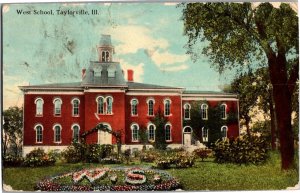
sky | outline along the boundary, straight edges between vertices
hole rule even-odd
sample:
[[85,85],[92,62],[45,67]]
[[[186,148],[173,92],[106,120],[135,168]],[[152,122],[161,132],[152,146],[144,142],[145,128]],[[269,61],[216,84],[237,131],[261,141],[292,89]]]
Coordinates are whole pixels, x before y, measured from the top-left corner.
[[[181,8],[172,3],[49,3],[47,4],[11,4],[3,6],[3,106],[5,110],[10,106],[21,106],[23,101],[23,95],[18,86],[54,83],[77,82],[81,81],[81,69],[88,67],[90,61],[94,61],[98,58],[96,48],[100,40],[101,34],[109,34],[112,38],[112,42],[115,47],[114,61],[119,61],[123,70],[134,69],[134,81],[153,84],[179,87],[183,87],[189,90],[220,91],[220,86],[229,83],[233,76],[230,72],[220,75],[212,68],[209,59],[204,55],[194,63],[186,52],[185,45],[187,41],[187,37],[183,35],[183,22],[180,18],[182,14]],[[56,10],[65,11],[76,11],[81,10],[88,11],[90,15],[57,15]],[[34,10],[39,12],[52,10],[53,15],[42,14],[38,15],[34,14]],[[27,12],[31,10],[31,14],[18,14],[17,10]],[[92,9],[97,10],[99,14],[95,15],[90,14]],[[200,43],[199,48],[205,47],[205,43]]]

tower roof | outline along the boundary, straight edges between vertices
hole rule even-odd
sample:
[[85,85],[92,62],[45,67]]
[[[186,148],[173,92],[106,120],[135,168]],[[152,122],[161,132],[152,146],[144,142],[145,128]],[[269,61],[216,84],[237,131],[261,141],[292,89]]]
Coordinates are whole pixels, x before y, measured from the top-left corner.
[[101,37],[100,42],[100,46],[112,46],[111,40],[111,36],[110,35],[106,35],[102,34]]

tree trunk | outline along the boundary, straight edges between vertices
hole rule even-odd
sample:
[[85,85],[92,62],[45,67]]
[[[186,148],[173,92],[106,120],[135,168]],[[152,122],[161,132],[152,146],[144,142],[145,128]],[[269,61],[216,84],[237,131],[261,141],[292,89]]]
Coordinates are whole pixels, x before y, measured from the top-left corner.
[[251,135],[249,123],[250,123],[250,117],[245,117],[245,122],[247,135],[250,137]]
[[281,158],[281,167],[284,171],[293,167],[294,159],[294,142],[292,129],[291,122],[291,115],[292,111],[291,106],[291,94],[287,82],[287,73],[285,56],[279,53],[278,56],[273,55],[269,55],[268,59],[269,65],[269,69],[270,77],[273,88],[273,96],[275,105],[275,109],[277,124],[279,131],[279,135]]
[[276,126],[275,119],[276,121],[275,114],[273,103],[272,94],[270,90],[269,92],[269,104],[270,114],[271,130],[271,146],[272,150],[275,150],[276,148]]

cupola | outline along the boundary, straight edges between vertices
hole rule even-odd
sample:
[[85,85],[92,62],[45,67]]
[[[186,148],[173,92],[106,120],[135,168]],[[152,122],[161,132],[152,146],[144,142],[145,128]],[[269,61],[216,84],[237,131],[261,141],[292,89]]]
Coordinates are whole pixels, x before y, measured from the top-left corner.
[[109,35],[101,35],[101,37],[99,45],[97,47],[99,59],[99,62],[112,62],[113,60],[114,47],[112,45],[111,40],[111,36]]

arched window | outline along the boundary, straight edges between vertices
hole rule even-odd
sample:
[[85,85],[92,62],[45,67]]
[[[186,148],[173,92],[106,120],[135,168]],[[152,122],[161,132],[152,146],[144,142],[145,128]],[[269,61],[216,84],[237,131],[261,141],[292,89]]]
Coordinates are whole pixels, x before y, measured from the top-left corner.
[[138,142],[139,138],[139,134],[138,131],[139,133],[139,128],[138,124],[133,124],[131,125],[132,137],[132,142]]
[[112,114],[113,100],[113,98],[111,97],[107,97],[106,100],[106,108],[107,106],[106,110],[106,114]]
[[207,120],[208,118],[208,105],[206,104],[202,104],[201,107],[201,116],[203,120]]
[[153,116],[154,114],[154,100],[152,99],[150,99],[147,101],[148,105],[148,116]]
[[61,108],[62,102],[60,98],[56,98],[56,100],[55,98],[53,102],[54,104],[54,115],[58,116],[61,115]]
[[36,108],[36,116],[42,116],[43,114],[43,106],[44,102],[42,98],[38,98],[35,100]]
[[61,126],[57,124],[57,125],[54,126],[54,142],[59,143],[61,142]]
[[222,140],[225,140],[227,138],[227,134],[228,128],[227,126],[222,126],[221,128],[221,132]]
[[191,108],[190,103],[189,105],[188,103],[184,105],[184,118],[185,120],[189,120],[190,118],[190,110]]
[[202,136],[203,142],[208,142],[208,128],[203,127],[202,130]]
[[79,99],[73,99],[72,102],[72,115],[74,116],[78,116],[79,114],[79,103],[80,103]]
[[164,112],[165,116],[169,116],[170,114],[170,109],[171,101],[169,99],[165,99],[167,100],[164,100]]
[[226,109],[227,105],[226,104],[222,104],[221,107],[221,117],[222,119],[226,119],[227,118]]
[[132,99],[131,102],[131,115],[136,116],[138,115],[138,100],[136,99]]
[[75,124],[72,126],[73,133],[72,140],[75,142],[79,142],[79,129],[80,131],[79,125]]
[[104,114],[104,98],[101,96],[99,96],[99,98],[98,96],[96,100],[97,104],[97,113],[100,114]]
[[171,124],[166,124],[165,127],[165,140],[167,141],[171,141],[172,140],[171,135],[172,137],[171,132]]
[[155,128],[156,128],[154,124],[150,123],[148,126],[148,140],[151,141],[155,141]]
[[40,125],[36,125],[34,129],[35,129],[36,133],[36,143],[42,143],[43,139],[43,126],[39,124]]
[[102,62],[109,62],[110,60],[110,53],[107,51],[102,51]]

